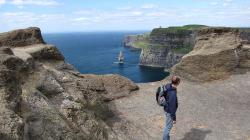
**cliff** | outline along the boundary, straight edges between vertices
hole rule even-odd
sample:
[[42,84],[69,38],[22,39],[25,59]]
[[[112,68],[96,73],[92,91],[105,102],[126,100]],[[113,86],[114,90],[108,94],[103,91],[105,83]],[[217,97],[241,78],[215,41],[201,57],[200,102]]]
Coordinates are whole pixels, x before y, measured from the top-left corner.
[[158,48],[150,48],[152,47],[146,49],[142,49],[140,56],[140,61],[139,65],[141,66],[152,67],[159,67],[169,68],[171,67],[181,60],[181,59],[184,54],[179,53],[175,53],[170,50],[167,48],[162,48],[164,47]]
[[149,40],[149,33],[143,33],[145,34],[133,35],[129,35],[124,38],[123,42],[125,47],[128,47],[132,49],[141,49],[145,47],[147,47]]
[[184,56],[180,62],[172,68],[172,72],[185,78],[194,81],[210,81],[227,77],[234,73],[239,73],[250,69],[250,49],[249,45],[243,44],[243,41],[241,37],[241,34],[238,29],[228,28],[208,28],[199,31],[196,39],[196,43],[194,49],[189,53]]
[[55,140],[82,139],[95,140],[120,139],[128,139],[128,137],[122,129],[123,122],[119,123],[114,132],[111,124],[106,121],[114,116],[107,102],[130,95],[134,91],[139,87],[129,80],[119,75],[87,75],[81,74],[71,65],[64,61],[64,57],[55,46],[46,44],[43,40],[41,35],[40,28],[32,28],[17,30],[0,34],[0,93],[1,91],[0,102],[1,107],[0,110],[0,136],[2,140],[40,140],[51,139]]
[[[144,36],[140,36],[140,39],[135,39],[134,38],[133,43],[129,43],[130,39],[124,39],[128,42],[125,44],[134,44],[136,45],[131,45],[131,47],[141,48],[142,49],[140,57],[140,65],[143,66],[157,67],[170,68],[174,65],[180,61],[182,56],[192,50],[193,47],[195,42],[196,31],[199,29],[206,27],[207,26],[201,25],[185,25],[187,26],[175,27],[161,28],[157,28],[153,29],[149,36],[143,40],[142,37]],[[129,35],[128,37],[125,38],[129,38]]]
[[[180,48],[188,46],[193,46],[194,44],[195,30],[190,29],[188,28],[184,28],[189,25],[185,25],[187,26],[179,27],[175,27],[161,28],[157,28],[153,29],[150,35],[150,43],[153,44],[160,44],[171,49],[172,48]],[[204,26],[197,26],[202,28]]]
[[[183,26],[180,26],[164,28],[157,28],[153,29],[149,36],[145,37],[141,35],[136,36],[136,35],[126,37],[125,41],[128,46],[141,49],[140,61],[139,65],[143,66],[156,67],[162,67],[167,69],[167,70],[179,62],[184,55],[188,53],[192,50],[196,43],[196,38],[198,31],[205,28],[209,28],[208,26],[202,25],[187,25]],[[239,31],[239,35],[242,40],[242,43],[246,44],[250,44],[250,32],[249,28],[233,28]]]

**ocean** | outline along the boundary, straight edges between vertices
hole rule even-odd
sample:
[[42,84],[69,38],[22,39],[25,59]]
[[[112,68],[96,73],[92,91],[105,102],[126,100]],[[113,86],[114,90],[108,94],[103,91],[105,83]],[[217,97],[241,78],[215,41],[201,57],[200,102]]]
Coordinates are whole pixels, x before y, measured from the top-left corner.
[[[140,51],[131,50],[131,49],[123,47],[123,38],[127,35],[143,33],[144,32],[81,32],[77,33],[47,33],[42,35],[46,43],[56,45],[65,57],[67,62],[68,62],[78,69],[81,73],[86,74],[119,74],[123,76],[128,78],[137,83],[141,83],[157,81],[164,79],[168,74],[163,69],[149,68],[141,67],[137,64],[139,63]],[[124,64],[122,65],[116,63],[120,51],[124,51],[123,52],[125,59]]]

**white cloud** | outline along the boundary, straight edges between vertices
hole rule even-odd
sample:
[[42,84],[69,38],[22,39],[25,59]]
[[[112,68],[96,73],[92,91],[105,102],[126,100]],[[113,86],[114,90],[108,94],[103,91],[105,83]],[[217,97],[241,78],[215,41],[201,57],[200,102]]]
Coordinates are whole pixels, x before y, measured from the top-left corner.
[[145,4],[140,7],[143,9],[152,9],[160,7],[159,6],[155,4]]
[[224,0],[223,4],[221,5],[224,7],[226,7],[232,4],[233,2],[233,0]]
[[4,0],[0,0],[0,5],[5,4],[7,2]]
[[98,12],[98,10],[96,9],[83,9],[81,10],[72,12],[74,13],[72,14],[83,15],[92,15]]
[[133,11],[129,14],[132,16],[141,16],[143,13],[144,12],[138,11]]
[[211,2],[210,5],[215,5],[213,6],[220,4],[217,2]]
[[64,14],[37,14],[30,12],[6,12],[1,14],[0,13],[0,18],[2,19],[0,24],[4,24],[2,25],[8,24],[8,26],[18,27],[19,28],[23,27],[36,26],[44,26],[44,23],[48,24],[55,23],[59,24],[62,22],[68,21]]
[[164,12],[149,12],[151,13],[147,13],[146,16],[157,17],[165,16],[167,14]]
[[59,3],[57,1],[53,0],[7,0],[9,1],[4,0],[0,0],[0,4],[8,4],[6,3],[10,4],[15,5],[21,8],[23,7],[21,6],[28,5],[33,5],[46,6],[50,6],[59,5]]
[[[77,11],[68,12],[64,14],[57,13],[51,14],[53,13],[42,14],[26,12],[16,12],[0,13],[0,24],[1,30],[14,29],[12,28],[19,27],[17,28],[32,26],[44,27],[47,30],[54,30],[54,28],[58,30],[71,29],[82,29],[86,30],[97,29],[106,29],[121,28],[119,29],[129,28],[133,29],[138,28],[151,28],[161,26],[165,27],[170,25],[175,26],[187,24],[202,24],[224,26],[238,26],[242,25],[246,26],[249,22],[250,12],[249,5],[244,5],[239,8],[238,4],[233,5],[235,1],[227,0],[211,0],[206,4],[215,5],[205,8],[198,8],[188,9],[183,7],[179,7],[171,8],[164,7],[152,8],[158,6],[148,5],[137,5],[137,7],[125,7],[115,8],[107,10],[101,9],[84,9]],[[230,4],[226,7],[223,7],[223,3],[227,3]],[[0,0],[0,2],[4,3],[3,0]],[[9,4],[10,0],[8,0]]]
[[72,20],[77,21],[84,21],[89,20],[89,18],[83,17],[79,17]]
[[229,4],[225,2],[225,4],[224,2],[222,6],[226,7],[226,6],[230,5]]
[[216,0],[218,1],[213,1],[209,3],[210,5],[215,6],[221,6],[226,7],[233,4],[233,0]]
[[116,9],[118,10],[132,10],[134,8],[130,6],[123,6],[125,7],[120,7]]

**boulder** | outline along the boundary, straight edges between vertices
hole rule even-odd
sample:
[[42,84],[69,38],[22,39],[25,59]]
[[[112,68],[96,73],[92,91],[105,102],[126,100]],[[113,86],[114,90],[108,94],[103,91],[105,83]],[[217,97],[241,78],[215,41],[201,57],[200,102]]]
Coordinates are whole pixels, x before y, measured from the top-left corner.
[[107,91],[107,94],[104,95],[105,98],[103,99],[106,101],[110,101],[116,99],[117,99],[128,96],[130,93],[139,89],[139,87],[130,80],[122,76],[114,74],[109,74],[105,75],[81,75],[85,78],[93,78],[97,80],[98,81],[103,83],[104,87]]
[[1,46],[18,47],[30,45],[37,44],[43,44],[45,43],[42,37],[40,29],[36,27],[29,27],[31,28],[24,29],[20,29],[8,32],[2,33],[0,35],[0,48]]
[[64,60],[64,57],[60,52],[54,45],[40,44],[35,44],[37,45],[32,45],[23,47],[13,48],[13,51],[16,52],[24,52],[31,55],[34,59],[39,60]]
[[196,43],[194,49],[189,53],[184,56],[183,57],[180,63],[179,63],[172,68],[172,74],[179,75],[184,78],[194,81],[210,81],[228,77],[230,74],[234,73],[237,69],[241,69],[243,66],[249,68],[247,64],[246,64],[249,60],[249,53],[250,49],[242,45],[242,39],[240,38],[238,30],[230,28],[205,28],[207,29],[200,30],[196,38]]

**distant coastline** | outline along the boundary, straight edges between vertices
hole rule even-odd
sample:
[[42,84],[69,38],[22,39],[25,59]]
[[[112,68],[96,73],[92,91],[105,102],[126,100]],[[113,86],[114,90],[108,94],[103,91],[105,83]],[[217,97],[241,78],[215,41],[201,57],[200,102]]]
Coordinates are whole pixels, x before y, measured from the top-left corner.
[[[76,33],[66,33],[62,34],[60,33],[46,34],[42,34],[46,43],[55,44],[58,48],[64,55],[67,61],[74,65],[81,73],[90,74],[107,74],[116,73],[127,77],[135,82],[139,83],[148,82],[158,81],[163,79],[169,74],[160,69],[155,69],[142,67],[138,66],[139,63],[140,51],[127,48],[123,48],[123,38],[130,34],[140,34],[144,32],[112,32],[100,33],[98,32],[89,34],[85,32],[80,32]],[[123,66],[120,66],[114,63],[117,59],[118,54],[121,50],[124,52],[125,62]]]

